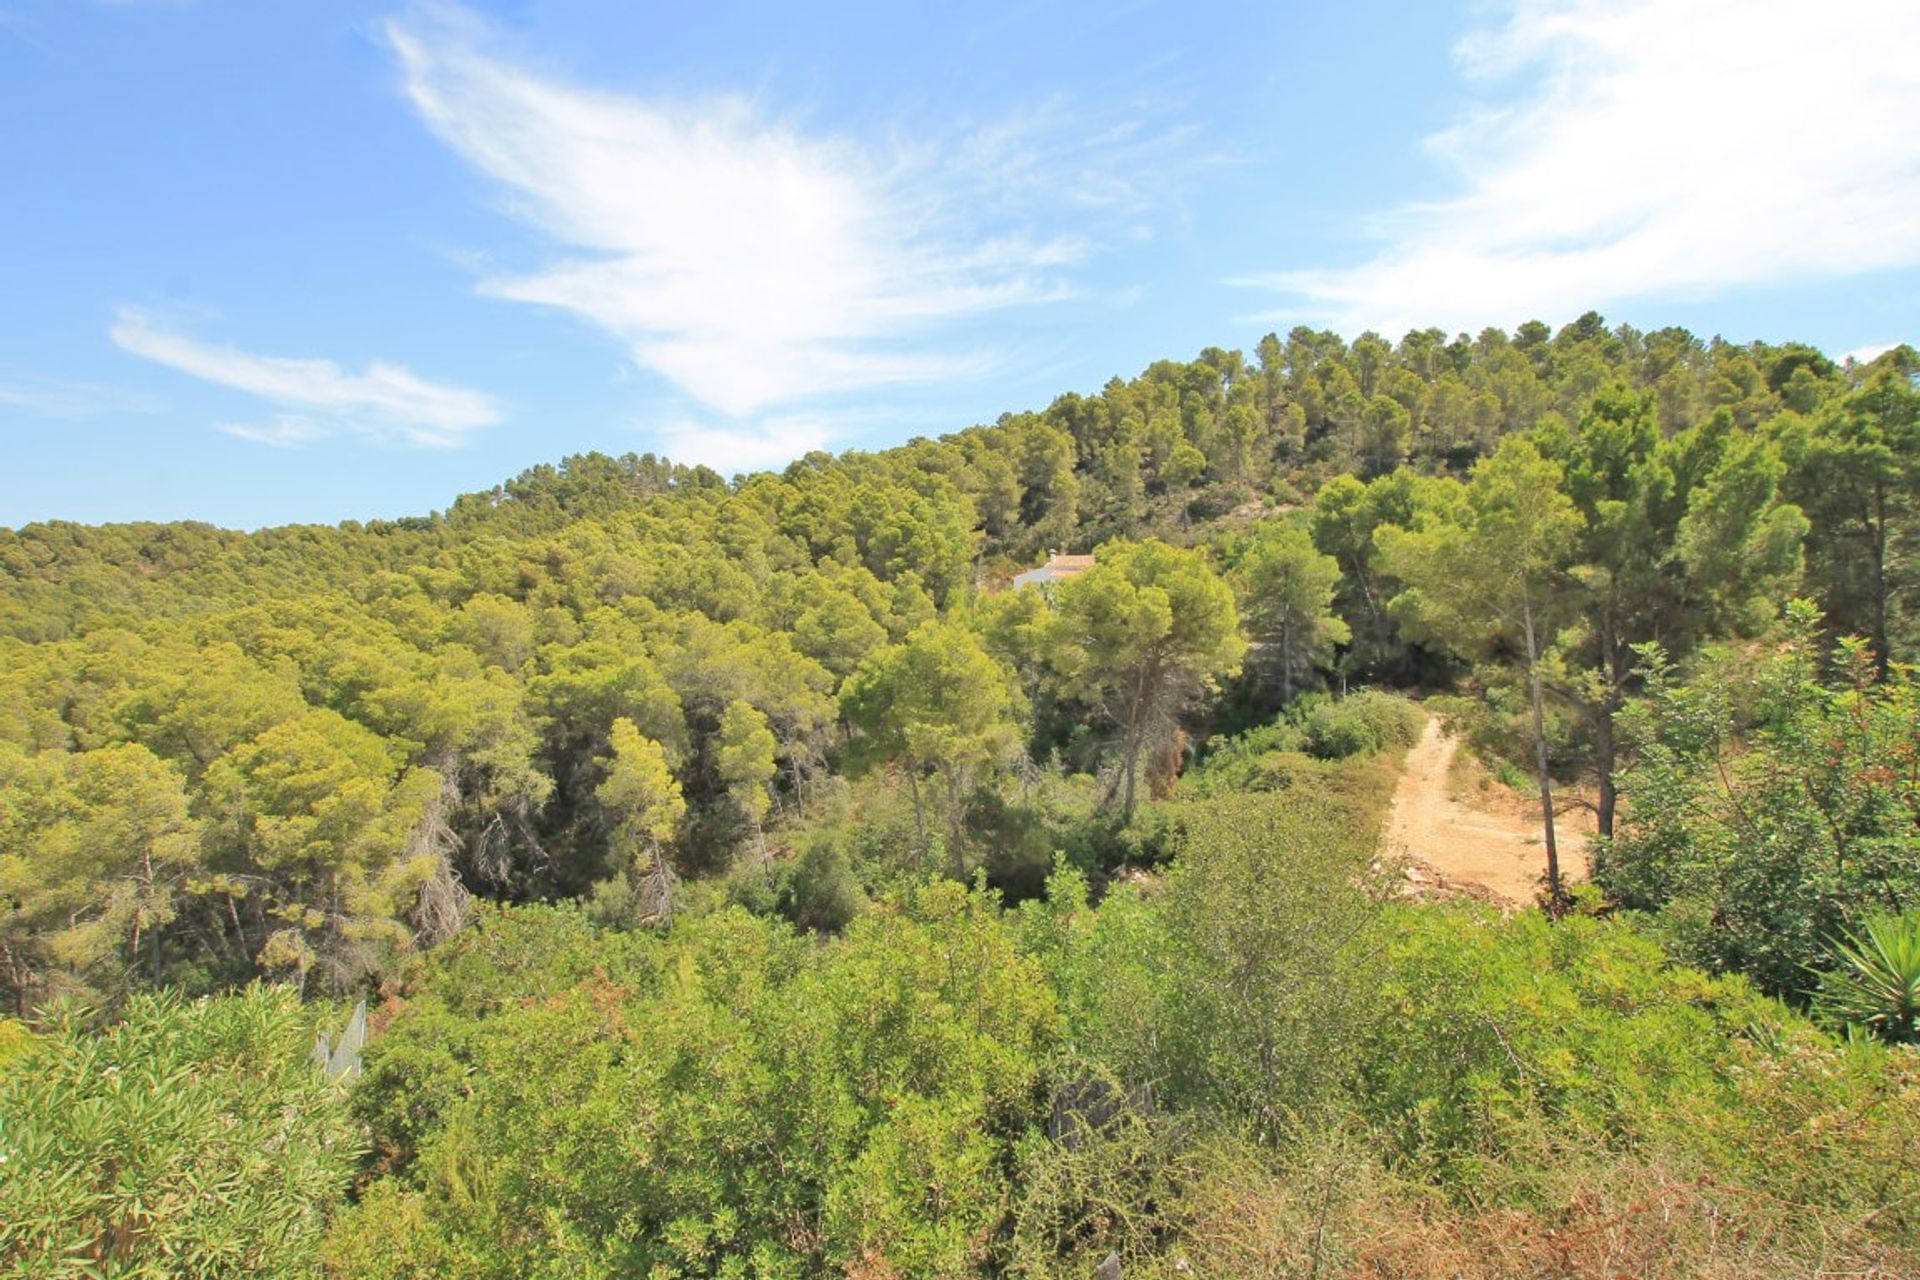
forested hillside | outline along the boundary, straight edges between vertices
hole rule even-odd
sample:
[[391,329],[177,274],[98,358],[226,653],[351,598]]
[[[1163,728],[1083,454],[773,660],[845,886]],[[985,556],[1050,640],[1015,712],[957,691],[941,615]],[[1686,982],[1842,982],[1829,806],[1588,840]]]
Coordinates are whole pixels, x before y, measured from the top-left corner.
[[[648,456],[574,456],[415,519],[230,532],[202,525],[34,525],[0,533],[0,1009],[0,1272],[128,1275],[163,1253],[175,1275],[1087,1276],[1112,1251],[1133,1275],[1742,1275],[1920,1266],[1920,851],[1920,358],[1909,346],[1841,367],[1815,349],[1611,328],[1591,314],[1558,331],[1267,336],[1250,356],[1218,349],[949,436],[730,478]],[[1539,913],[1400,903],[1374,845],[1400,751],[1438,713],[1535,805],[1595,810],[1594,885],[1562,881],[1547,824]],[[364,996],[375,1008],[365,1077],[333,1085],[304,1065],[310,1036]],[[1094,553],[1094,567],[1039,590],[1007,584],[1053,551]],[[222,1216],[187,1211],[208,1178],[229,1189]],[[138,1060],[159,1084],[131,1093],[111,1081]]]

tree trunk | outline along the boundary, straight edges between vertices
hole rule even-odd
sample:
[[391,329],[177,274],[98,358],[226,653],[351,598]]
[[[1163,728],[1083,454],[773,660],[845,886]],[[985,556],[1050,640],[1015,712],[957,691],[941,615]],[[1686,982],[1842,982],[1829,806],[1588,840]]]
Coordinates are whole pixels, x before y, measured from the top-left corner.
[[1292,671],[1293,651],[1292,641],[1293,631],[1292,626],[1282,626],[1281,633],[1282,665],[1282,705],[1285,706],[1291,703],[1293,696],[1293,675]]
[[1602,643],[1606,682],[1594,717],[1596,770],[1598,777],[1597,831],[1601,837],[1610,838],[1613,834],[1617,805],[1617,787],[1615,777],[1617,762],[1617,746],[1615,717],[1623,702],[1623,687],[1626,674],[1613,624],[1609,622],[1604,626]]
[[241,955],[250,963],[255,953],[248,940],[245,929],[237,910],[237,905],[232,893],[225,894],[228,908],[228,913],[235,930],[236,946]]
[[940,771],[946,790],[947,828],[951,872],[954,878],[962,881],[966,880],[963,858],[963,843],[965,813],[961,798],[965,791],[965,783],[960,771],[949,762],[943,762]]
[[1613,707],[1610,700],[1601,707],[1595,726],[1595,749],[1598,779],[1597,831],[1602,838],[1610,838],[1613,834],[1617,805],[1617,788],[1615,780],[1616,745]]
[[1137,758],[1139,753],[1141,736],[1138,726],[1139,714],[1136,710],[1134,721],[1127,727],[1124,750],[1122,807],[1123,813],[1123,825],[1130,825],[1134,810],[1135,796],[1135,778]]
[[1130,825],[1135,807],[1137,761],[1146,736],[1147,726],[1161,693],[1159,662],[1157,658],[1142,666],[1135,681],[1134,694],[1130,704],[1125,742],[1123,807],[1123,824]]
[[1555,829],[1551,781],[1548,769],[1548,755],[1545,735],[1543,693],[1537,667],[1538,652],[1529,591],[1523,590],[1523,614],[1537,778],[1541,801],[1546,854],[1550,912],[1556,912],[1564,899],[1561,881]]
[[673,875],[664,853],[657,841],[651,841],[652,864],[645,878],[646,886],[644,892],[651,901],[645,904],[652,911],[654,920],[665,928],[670,928],[674,918]]
[[1890,644],[1888,632],[1889,592],[1886,573],[1887,541],[1886,495],[1884,485],[1876,484],[1874,494],[1874,517],[1870,525],[1869,547],[1871,556],[1873,587],[1872,644],[1875,654],[1876,675],[1883,682],[1890,673]]
[[[152,861],[152,849],[150,843],[143,851],[143,863],[145,875],[143,886],[145,903],[152,905],[156,898],[156,879]],[[157,922],[148,930],[152,980],[157,987],[160,983],[161,961],[159,927]]]
[[918,845],[916,864],[917,869],[923,868],[927,843],[923,804],[916,766],[909,764],[908,773],[915,820]]

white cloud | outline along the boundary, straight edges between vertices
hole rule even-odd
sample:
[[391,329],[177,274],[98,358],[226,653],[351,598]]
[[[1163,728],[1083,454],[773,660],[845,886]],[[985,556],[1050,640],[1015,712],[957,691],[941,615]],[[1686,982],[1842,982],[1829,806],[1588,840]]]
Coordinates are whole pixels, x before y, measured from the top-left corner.
[[253,355],[230,347],[210,345],[162,327],[142,311],[122,308],[109,332],[113,341],[124,350],[204,380],[256,396],[278,410],[267,424],[222,424],[221,429],[242,438],[288,447],[339,434],[356,434],[383,442],[440,447],[460,445],[474,429],[496,424],[504,417],[497,401],[478,391],[428,382],[401,366],[374,360],[362,373],[350,373],[331,360]]
[[142,393],[85,382],[36,382],[0,383],[0,407],[17,409],[33,417],[46,419],[79,420],[121,415],[140,415],[158,412],[162,406],[157,398]]
[[1836,357],[1836,361],[1843,364],[1850,361],[1865,365],[1901,344],[1890,342],[1886,343],[1870,344],[1850,350]]
[[1552,321],[1634,297],[1701,297],[1739,286],[1820,278],[1920,263],[1920,5],[1906,0],[1632,0],[1511,0],[1497,23],[1467,37],[1454,51],[1466,75],[1494,93],[1518,80],[1520,91],[1492,97],[1428,141],[1433,153],[1466,183],[1463,195],[1401,210],[1374,227],[1386,247],[1354,268],[1285,272],[1242,282],[1278,288],[1347,330],[1370,326],[1389,332],[1427,323],[1465,329],[1538,317]]
[[638,365],[657,372],[721,426],[670,433],[688,458],[733,450],[764,461],[834,428],[818,401],[845,393],[964,378],[979,371],[985,357],[952,339],[951,322],[1069,296],[1062,271],[1091,251],[1089,239],[1033,234],[1032,215],[1044,202],[1094,207],[1095,219],[1135,208],[1151,188],[1130,177],[1177,137],[1122,125],[1088,134],[1056,103],[1020,121],[967,133],[948,143],[883,144],[806,132],[738,96],[686,99],[597,92],[523,69],[479,50],[485,34],[461,11],[441,8],[387,24],[409,99],[438,138],[499,185],[509,211],[560,247],[562,256],[530,272],[485,279],[484,294],[569,311],[616,337]]
[[837,424],[825,418],[803,417],[771,417],[747,426],[718,426],[686,419],[677,420],[658,430],[662,449],[673,461],[690,465],[706,465],[726,476],[780,466],[813,450],[827,448],[833,437]]

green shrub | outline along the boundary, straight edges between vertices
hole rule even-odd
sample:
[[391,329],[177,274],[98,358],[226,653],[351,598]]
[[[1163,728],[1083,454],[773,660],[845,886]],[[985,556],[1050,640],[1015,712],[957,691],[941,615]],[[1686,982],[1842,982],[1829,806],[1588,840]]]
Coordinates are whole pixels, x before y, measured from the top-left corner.
[[1828,1017],[1844,1026],[1860,1028],[1877,1039],[1896,1044],[1920,1043],[1920,911],[1900,916],[1878,915],[1868,918],[1861,930],[1835,946],[1839,967],[1825,977],[1817,1004]]
[[835,841],[821,840],[809,844],[795,864],[788,879],[784,913],[798,928],[821,933],[839,933],[866,909],[867,898],[842,847]]
[[96,1032],[77,1006],[54,1009],[45,1033],[0,1076],[0,1272],[24,1276],[302,1277],[319,1275],[327,1219],[344,1198],[361,1143],[342,1094],[308,1062],[313,1032],[307,1013],[289,991],[254,987],[239,994],[188,1002],[170,995],[134,995],[119,1022]]
[[0,1017],[0,1071],[4,1071],[9,1063],[26,1055],[36,1042],[36,1037],[24,1024],[14,1019]]
[[[1023,912],[1029,945],[1055,975],[1065,1000],[1078,1077],[1153,1086],[1148,1108],[1130,1107],[1074,1144],[1035,1141],[1024,1154],[1009,1270],[1018,1276],[1085,1277],[1113,1250],[1130,1276],[1318,1274],[1698,1276],[1809,1274],[1842,1258],[1865,1274],[1907,1274],[1920,1253],[1919,1061],[1908,1052],[1842,1044],[1743,981],[1670,965],[1658,943],[1628,921],[1398,905],[1333,953],[1346,967],[1326,989],[1314,942],[1340,936],[1340,886],[1318,880],[1287,833],[1222,805],[1213,858],[1175,858],[1194,878],[1121,889],[1091,913],[1071,871],[1058,875],[1058,898]],[[1284,1141],[1246,1145],[1269,1109],[1287,1120]],[[1279,867],[1294,867],[1303,884],[1267,901]],[[1258,1079],[1267,1061],[1281,1064],[1275,1088]]]
[[371,1130],[382,1170],[405,1171],[427,1138],[438,1132],[486,1062],[491,1034],[532,1006],[558,1001],[589,987],[632,993],[657,989],[660,942],[649,931],[615,931],[594,926],[587,912],[570,906],[482,906],[469,928],[429,954],[408,981],[403,1015],[365,1049],[365,1073],[351,1097],[355,1113]]
[[1621,718],[1635,746],[1634,762],[1622,777],[1623,814],[1613,839],[1596,847],[1595,881],[1628,906],[1658,912],[1659,926],[1683,959],[1706,967],[1744,973],[1770,993],[1801,1002],[1842,959],[1838,947],[1861,920],[1878,913],[1920,910],[1920,812],[1915,805],[1914,761],[1920,760],[1920,684],[1900,665],[1881,679],[1863,646],[1843,641],[1834,671],[1826,673],[1818,613],[1802,603],[1793,609],[1788,642],[1762,654],[1729,655],[1693,681],[1681,681],[1656,650],[1646,652],[1647,692]]
[[1418,738],[1422,719],[1420,711],[1402,696],[1375,690],[1361,690],[1339,699],[1311,695],[1298,701],[1288,714],[1300,727],[1305,752],[1318,758],[1333,760],[1395,748],[1410,747]]
[[1378,959],[1384,979],[1356,1081],[1355,1100],[1395,1161],[1468,1195],[1535,1185],[1566,1147],[1661,1153],[1672,1164],[1803,1204],[1882,1214],[1889,1230],[1915,1226],[1900,1207],[1920,1193],[1920,1139],[1907,1118],[1920,1093],[1920,1064],[1906,1055],[1850,1050],[1736,976],[1718,977],[1670,964],[1658,943],[1626,921],[1573,916],[1554,924],[1536,912],[1502,919],[1476,909],[1395,908],[1381,933],[1390,940]]
[[1411,746],[1419,736],[1423,712],[1402,696],[1381,691],[1361,690],[1340,699],[1314,693],[1298,699],[1275,721],[1210,744],[1201,767],[1187,780],[1187,789],[1198,794],[1282,790],[1296,784],[1303,776],[1303,759],[1338,761]]
[[[1042,1117],[1044,1071],[1058,1043],[1054,997],[1037,966],[1015,949],[1015,931],[991,898],[942,880],[853,920],[841,938],[824,945],[737,910],[681,919],[637,964],[621,960],[561,986],[575,959],[548,964],[539,952],[582,958],[578,917],[548,912],[481,924],[510,945],[451,943],[373,1047],[366,1080],[385,1100],[368,1110],[381,1143],[415,1151],[398,1177],[382,1179],[338,1225],[331,1240],[342,1273],[367,1277],[617,1275],[802,1277],[858,1267],[903,1276],[959,1276],[986,1268],[1006,1208],[1016,1145]],[[449,1046],[459,1066],[398,1073],[396,1064],[430,1063]],[[474,975],[500,998],[477,1005],[460,993]],[[417,1086],[433,1091],[429,1106],[416,1114],[406,1095]]]
[[1329,1100],[1349,1048],[1373,908],[1361,884],[1372,841],[1364,830],[1338,818],[1339,804],[1312,797],[1250,793],[1157,807],[1156,821],[1173,857],[1165,878],[1150,892],[1128,884],[1109,895],[1097,912],[1077,912],[1075,924],[1053,927],[1047,951],[1078,1052],[1130,1085],[1151,1083],[1162,1100],[1274,1138]]

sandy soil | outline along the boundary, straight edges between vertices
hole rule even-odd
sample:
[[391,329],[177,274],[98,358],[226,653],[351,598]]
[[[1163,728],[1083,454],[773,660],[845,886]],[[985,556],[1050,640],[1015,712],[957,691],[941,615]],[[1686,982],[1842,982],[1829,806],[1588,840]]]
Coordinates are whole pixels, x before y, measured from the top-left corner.
[[[1436,872],[1441,885],[1476,886],[1492,897],[1514,904],[1529,904],[1537,899],[1545,869],[1545,850],[1536,805],[1499,804],[1497,797],[1469,804],[1454,794],[1453,766],[1460,743],[1430,718],[1419,741],[1408,754],[1383,837],[1383,852],[1389,856],[1410,858],[1419,869],[1409,876],[1416,881]],[[1561,813],[1556,822],[1556,837],[1563,875],[1570,881],[1586,877],[1586,837],[1593,831],[1591,814],[1583,811]]]

